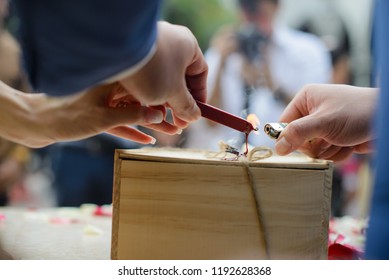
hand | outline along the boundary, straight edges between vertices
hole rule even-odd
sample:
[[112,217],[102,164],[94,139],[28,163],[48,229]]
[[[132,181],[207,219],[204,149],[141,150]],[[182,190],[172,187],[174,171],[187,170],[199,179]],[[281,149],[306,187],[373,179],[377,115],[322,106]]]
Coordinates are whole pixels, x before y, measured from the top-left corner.
[[13,258],[9,253],[5,251],[1,248],[1,243],[0,245],[0,260],[13,260]]
[[155,139],[127,125],[153,125],[158,129],[167,133],[175,134],[178,130],[163,123],[164,114],[162,110],[136,104],[128,104],[122,107],[114,108],[107,106],[108,98],[113,89],[114,85],[101,86],[85,92],[64,97],[50,97],[44,94],[27,94],[13,89],[0,82],[0,136],[8,140],[33,148],[46,146],[55,142],[77,140],[96,135],[103,132],[107,132],[116,136],[145,144],[153,143]]
[[25,168],[23,164],[12,158],[5,158],[0,164],[0,193],[17,182],[21,180],[25,171]]
[[255,88],[261,86],[267,86],[267,83],[264,78],[263,74],[260,70],[258,66],[249,61],[245,58],[244,59],[242,64],[241,73],[241,77],[245,85],[254,87]]
[[268,45],[264,45],[266,46],[262,46],[259,52],[261,55],[260,59],[252,60],[245,56],[243,56],[243,60],[241,72],[241,76],[246,85],[256,87],[265,87],[273,91],[275,90],[271,73],[270,68],[269,57],[269,53],[268,55],[269,50]]
[[208,68],[202,53],[194,36],[187,28],[163,22],[158,22],[158,36],[156,53],[153,57],[144,67],[134,74],[120,81],[130,98],[139,101],[140,104],[150,106],[163,106],[172,109],[174,122],[176,126],[183,128],[200,117],[200,110],[196,104],[195,100],[206,101],[206,81]]
[[221,58],[221,64],[225,64],[224,63],[227,57],[238,50],[238,43],[235,29],[229,26],[225,26],[220,29],[216,34],[212,40],[211,44],[214,49],[220,54]]
[[287,107],[279,120],[290,124],[282,132],[276,144],[275,148],[278,154],[285,155],[297,149],[314,158],[319,158],[332,160],[336,161],[345,159],[354,152],[359,153],[366,153],[371,151],[371,143],[374,139],[371,126],[378,95],[378,89],[363,88],[341,85],[308,85],[301,90]]

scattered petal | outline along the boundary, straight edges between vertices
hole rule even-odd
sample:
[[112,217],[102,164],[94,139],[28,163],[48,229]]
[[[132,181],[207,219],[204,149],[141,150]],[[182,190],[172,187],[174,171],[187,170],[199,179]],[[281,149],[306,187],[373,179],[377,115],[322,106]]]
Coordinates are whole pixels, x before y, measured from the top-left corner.
[[86,225],[83,229],[84,234],[90,236],[95,236],[102,235],[104,231],[99,228],[95,226],[91,225]]
[[100,216],[111,217],[112,215],[112,208],[110,207],[97,206],[94,212],[93,213],[94,216]]
[[80,209],[82,213],[92,215],[94,212],[97,206],[98,205],[94,204],[89,203],[87,204],[82,204],[80,207]]
[[76,224],[81,222],[80,220],[72,218],[55,217],[49,220],[50,223],[54,224],[61,225]]

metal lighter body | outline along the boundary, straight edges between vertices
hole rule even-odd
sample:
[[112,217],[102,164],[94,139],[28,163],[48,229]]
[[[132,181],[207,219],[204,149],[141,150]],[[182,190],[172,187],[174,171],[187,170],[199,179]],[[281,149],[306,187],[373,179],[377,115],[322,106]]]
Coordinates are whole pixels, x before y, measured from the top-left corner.
[[284,129],[288,124],[289,123],[266,123],[264,127],[264,132],[271,138],[276,140]]

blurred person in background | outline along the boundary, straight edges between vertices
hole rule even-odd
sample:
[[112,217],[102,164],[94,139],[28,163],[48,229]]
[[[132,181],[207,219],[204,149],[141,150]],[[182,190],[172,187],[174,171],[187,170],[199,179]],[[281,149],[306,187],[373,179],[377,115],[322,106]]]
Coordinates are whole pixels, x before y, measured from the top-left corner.
[[371,74],[371,43],[372,17],[373,13],[372,8],[375,1],[369,0],[358,0],[360,1],[349,0],[282,0],[281,19],[284,23],[293,28],[301,28],[308,22],[311,26],[312,30],[320,36],[324,38],[331,48],[342,43],[344,32],[347,33],[349,44],[349,65],[351,74],[350,76],[351,80],[347,84],[359,86],[370,86]]
[[[251,113],[255,113],[262,123],[270,122],[276,122],[285,107],[299,89],[306,83],[328,83],[331,78],[331,64],[329,51],[318,37],[280,25],[276,20],[279,9],[279,0],[239,0],[240,26],[223,26],[213,39],[211,46],[207,51],[205,56],[209,66],[208,89],[208,102],[213,105],[236,115],[244,117]],[[197,148],[218,149],[217,145],[220,140],[227,142],[232,146],[239,147],[243,140],[242,134],[206,120],[201,120],[190,127],[187,146]],[[263,133],[257,135],[251,135],[248,142],[252,145],[265,145],[274,148],[274,141]],[[210,138],[207,142],[203,142],[203,134]]]
[[[328,13],[321,17],[311,17],[302,22],[298,29],[304,32],[313,34],[319,37],[330,51],[332,66],[332,72],[331,83],[338,84],[351,84],[353,80],[351,65],[351,49],[349,33],[342,19],[338,14],[337,11],[330,6]],[[332,24],[327,24],[329,20]]]
[[[27,148],[4,139],[0,138],[0,206],[7,205],[11,196],[19,196],[25,194],[23,179],[26,173],[26,169],[30,154],[29,150]],[[14,88],[21,90],[26,90],[28,87],[26,78],[21,68],[21,64],[20,57],[21,53],[19,45],[17,41],[5,27],[5,21],[8,16],[8,0],[0,0],[0,81]]]
[[0,80],[9,86],[19,90],[26,91],[29,89],[27,79],[23,70],[21,66],[21,52],[19,44],[12,34],[7,30],[5,22],[9,16],[8,0],[0,0]]
[[0,138],[0,206],[6,206],[11,199],[18,199],[22,196],[26,195],[26,191],[24,187],[24,178],[26,174],[27,165],[30,157],[30,153],[27,148],[8,141]]

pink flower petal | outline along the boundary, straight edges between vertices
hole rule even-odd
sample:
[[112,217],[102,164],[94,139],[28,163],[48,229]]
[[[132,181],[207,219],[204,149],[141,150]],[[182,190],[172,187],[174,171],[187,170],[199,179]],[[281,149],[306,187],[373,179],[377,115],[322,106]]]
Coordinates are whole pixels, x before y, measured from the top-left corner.
[[105,209],[101,206],[97,206],[94,212],[93,213],[94,216],[101,216],[110,217],[112,216],[112,212]]
[[49,221],[50,223],[60,225],[64,225],[80,223],[81,221],[77,219],[72,218],[68,218],[54,217],[56,218],[51,218]]

